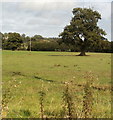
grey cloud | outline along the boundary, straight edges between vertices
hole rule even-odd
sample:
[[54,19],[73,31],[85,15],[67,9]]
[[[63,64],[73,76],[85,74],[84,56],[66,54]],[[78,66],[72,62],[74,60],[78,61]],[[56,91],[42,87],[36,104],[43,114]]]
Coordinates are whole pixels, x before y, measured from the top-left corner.
[[[102,20],[99,24],[101,27],[107,31],[108,35],[107,37],[110,39],[110,7],[109,9],[110,3],[106,5],[104,3],[100,4],[94,3],[94,4],[90,2],[91,3],[86,2],[88,3],[77,2],[77,3],[72,2],[66,3],[68,2],[57,2],[51,3],[53,2],[47,3],[36,3],[30,2],[32,3],[18,2],[14,2],[10,3],[3,3],[2,8],[2,15],[3,13],[2,22],[3,32],[7,32],[14,31],[22,33],[26,33],[28,35],[41,34],[42,36],[49,37],[56,37],[62,31],[65,26],[65,25],[69,24],[70,20],[72,16],[72,9],[75,7],[83,7],[84,4],[84,7],[92,7],[93,5],[95,10],[99,10],[102,15],[103,19]],[[106,9],[103,8],[106,7]]]
[[[29,34],[35,33],[33,34],[35,34],[39,32],[40,33],[40,31],[46,31],[46,36],[53,36],[53,30],[56,37],[62,27],[60,26],[65,27],[62,25],[65,25],[68,20],[69,23],[69,19],[71,16],[69,12],[68,13],[64,11],[63,13],[61,10],[56,11],[56,9],[52,10],[54,11],[44,10],[40,11],[32,10],[27,9],[29,8],[22,9],[22,7],[20,7],[22,3],[19,4],[15,3],[4,3],[3,8],[3,31],[14,31],[14,30],[18,32],[22,32],[22,31],[26,33],[27,32],[29,32]],[[48,31],[48,35],[47,34],[47,30]],[[58,30],[57,28],[58,26]],[[64,19],[65,18],[67,19]],[[31,33],[30,32],[31,30]],[[41,33],[43,34],[42,32]]]

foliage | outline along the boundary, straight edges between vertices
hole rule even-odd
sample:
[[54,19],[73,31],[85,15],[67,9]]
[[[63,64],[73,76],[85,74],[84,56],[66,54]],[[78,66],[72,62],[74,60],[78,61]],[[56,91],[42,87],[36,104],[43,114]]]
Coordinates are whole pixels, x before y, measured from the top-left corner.
[[37,41],[41,39],[42,39],[44,38],[40,35],[35,35],[30,39],[33,41]]
[[80,55],[83,56],[84,56],[86,51],[87,51],[88,47],[92,45],[92,44],[97,42],[101,40],[105,40],[104,36],[107,34],[105,32],[102,28],[101,30],[97,24],[100,19],[101,19],[101,15],[96,11],[95,11],[90,8],[89,9],[87,8],[74,8],[73,11],[73,15],[74,15],[70,23],[70,25],[68,25],[65,27],[63,32],[59,35],[62,39],[62,43],[63,42],[67,44],[71,44],[76,46],[74,47],[79,46],[81,52]]
[[[20,33],[16,33],[21,37],[18,37],[13,35],[13,39],[16,40],[14,43],[8,40],[9,36],[9,34],[14,34],[14,33],[0,33],[0,34],[2,41],[2,49],[9,50],[30,50],[30,39],[31,41],[31,50],[34,51],[63,51],[76,52],[80,51],[80,49],[79,45],[76,45],[72,44],[74,45],[69,44],[71,45],[67,45],[63,42],[62,44],[62,39],[60,38],[45,38],[39,35],[35,35],[32,37],[27,36],[24,34],[20,35],[18,34]],[[92,43],[87,49],[88,52],[103,52],[108,53],[112,52],[112,42],[110,42],[106,40],[99,40],[97,41]],[[17,40],[18,38],[18,42]],[[20,42],[21,40],[21,44]]]
[[9,34],[4,34],[3,37],[3,49],[14,50],[20,49],[18,48],[21,47],[22,42],[23,44],[22,38],[19,33],[7,33]]
[[54,50],[58,48],[58,43],[56,42],[52,42],[45,40],[46,41],[36,42],[32,42],[32,50],[35,51],[56,51]]

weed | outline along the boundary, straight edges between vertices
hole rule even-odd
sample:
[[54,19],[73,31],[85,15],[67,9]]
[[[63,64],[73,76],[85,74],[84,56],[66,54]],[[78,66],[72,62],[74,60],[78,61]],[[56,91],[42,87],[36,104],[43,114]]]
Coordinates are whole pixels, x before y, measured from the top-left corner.
[[93,93],[92,88],[93,78],[91,74],[92,73],[88,73],[86,77],[87,81],[84,87],[84,93],[85,93],[83,97],[83,109],[84,117],[87,118],[91,118],[92,114],[93,100]]
[[31,114],[32,113],[28,110],[25,110],[21,109],[20,112],[21,116],[29,117]]
[[69,118],[69,120],[73,118],[77,118],[77,115],[75,111],[75,107],[73,98],[72,91],[70,83],[67,83],[66,81],[65,86],[65,87],[62,98],[63,98],[63,102],[64,102],[63,108],[65,112],[63,113],[67,116],[64,117]]
[[43,120],[44,116],[44,98],[46,94],[45,93],[43,90],[43,86],[42,84],[42,88],[40,92],[39,93],[39,98],[40,110],[40,116]]

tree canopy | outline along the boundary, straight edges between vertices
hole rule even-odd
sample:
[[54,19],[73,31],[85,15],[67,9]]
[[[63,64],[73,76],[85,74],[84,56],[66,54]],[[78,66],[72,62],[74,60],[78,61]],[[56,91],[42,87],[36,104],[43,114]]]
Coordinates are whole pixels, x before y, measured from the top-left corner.
[[98,23],[99,20],[101,20],[101,16],[99,12],[97,11],[95,11],[90,8],[74,8],[72,12],[73,12],[73,17],[71,21],[70,20],[70,24],[65,27],[63,32],[59,35],[62,39],[61,38],[61,42],[63,42],[69,45],[70,44],[77,46],[79,46],[80,52],[81,52],[80,55],[83,56],[85,55],[85,53],[88,49],[90,47],[95,44],[99,41],[102,40],[106,40],[106,38],[104,37],[106,34],[106,33],[103,29],[99,28]]
[[23,43],[21,35],[18,33],[7,33],[9,34],[5,33],[3,36],[3,43],[2,41],[3,50],[5,48],[11,50],[15,50],[19,48],[19,46],[20,48],[22,43]]

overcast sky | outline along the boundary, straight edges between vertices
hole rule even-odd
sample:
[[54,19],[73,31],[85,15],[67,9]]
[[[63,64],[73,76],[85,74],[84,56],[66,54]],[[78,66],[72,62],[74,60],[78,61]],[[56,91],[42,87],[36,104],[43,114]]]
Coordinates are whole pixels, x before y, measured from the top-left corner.
[[111,37],[111,0],[2,0],[0,3],[0,26],[2,26],[1,32],[15,32],[24,33],[27,35],[32,36],[36,34],[41,35],[45,37],[58,37],[59,33],[63,31],[63,29],[70,21],[72,17],[72,12],[73,8],[80,7],[90,7],[94,9],[94,10],[98,10],[101,14],[102,15],[102,19],[99,23],[99,26],[104,29],[107,33],[107,36],[106,36],[110,41]]

